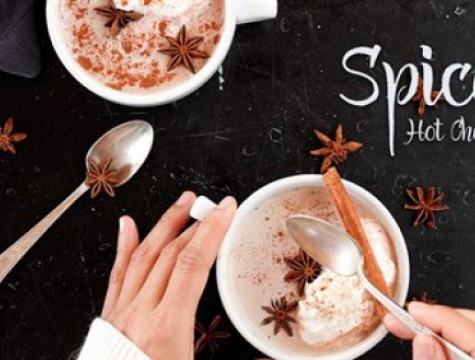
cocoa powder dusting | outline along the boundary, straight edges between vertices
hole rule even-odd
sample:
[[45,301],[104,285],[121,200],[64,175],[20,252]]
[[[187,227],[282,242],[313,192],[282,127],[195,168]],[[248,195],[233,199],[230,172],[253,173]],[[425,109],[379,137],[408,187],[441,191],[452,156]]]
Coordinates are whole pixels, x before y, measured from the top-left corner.
[[165,37],[167,33],[167,29],[168,25],[166,21],[161,21],[159,24],[159,29],[160,35],[161,37]]
[[93,66],[92,62],[87,58],[83,56],[79,56],[76,60],[84,69],[88,70],[92,68]]
[[[97,0],[63,0],[61,7],[61,12],[64,23],[66,41],[80,66],[106,85],[116,90],[135,92],[155,91],[166,83],[174,84],[186,80],[191,76],[180,69],[167,72],[169,58],[159,52],[167,46],[166,36],[174,36],[181,26],[172,15],[162,15],[158,10],[162,4],[162,0],[144,0],[142,6],[143,18],[124,27],[116,37],[110,36],[110,29],[104,26],[104,19],[93,10],[101,3]],[[201,2],[193,2],[186,15],[188,32],[193,36],[203,36],[204,40],[203,46],[211,55],[220,39],[220,34],[224,17],[224,7],[221,0],[210,0]],[[120,0],[118,4],[122,7],[130,6],[130,0]],[[206,60],[200,60],[197,64],[197,72],[204,64]]]

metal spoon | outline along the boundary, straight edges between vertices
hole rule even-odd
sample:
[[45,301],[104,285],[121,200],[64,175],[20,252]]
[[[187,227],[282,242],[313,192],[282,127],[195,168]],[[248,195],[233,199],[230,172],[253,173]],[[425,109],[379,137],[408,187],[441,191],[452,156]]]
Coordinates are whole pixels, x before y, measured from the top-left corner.
[[364,258],[362,250],[356,241],[345,232],[323,220],[303,215],[291,216],[287,221],[287,227],[293,238],[300,247],[324,267],[342,276],[349,276],[358,274],[363,283],[367,289],[374,297],[403,323],[416,334],[433,336],[441,343],[445,346],[452,359],[471,360],[473,359],[459,348],[435,333],[431,330],[417,323],[413,317],[396,303],[374,286],[367,276],[364,270]]
[[[86,167],[91,159],[99,163],[103,160],[113,159],[112,165],[118,172],[119,186],[128,182],[139,169],[147,158],[152,146],[154,137],[154,132],[152,126],[147,122],[140,120],[134,120],[115,127],[109,131],[93,144],[89,150],[86,157]],[[79,187],[56,208],[0,255],[0,284],[10,271],[28,251],[51,226],[71,205],[90,188],[83,182]]]

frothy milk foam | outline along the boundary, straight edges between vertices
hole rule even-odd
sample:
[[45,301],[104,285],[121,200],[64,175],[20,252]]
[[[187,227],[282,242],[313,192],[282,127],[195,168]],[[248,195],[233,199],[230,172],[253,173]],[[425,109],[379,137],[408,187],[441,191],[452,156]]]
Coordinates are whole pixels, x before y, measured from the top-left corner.
[[158,2],[153,2],[146,6],[143,0],[128,0],[125,4],[120,0],[114,0],[115,5],[120,8],[124,10],[131,10],[136,11],[140,13],[144,13],[147,9],[157,15],[160,14],[165,17],[172,17],[182,15],[190,8],[193,2],[192,0],[182,0],[178,1],[174,0],[162,0]]
[[[219,41],[224,19],[224,0],[113,0],[117,7],[128,11],[132,10],[144,15],[142,19],[127,25],[115,38],[110,36],[110,29],[104,26],[108,20],[96,12],[94,8],[107,6],[109,0],[61,0],[61,15],[65,39],[77,62],[91,75],[101,82],[114,89],[132,93],[144,93],[159,92],[187,81],[193,74],[181,66],[169,72],[167,69],[170,57],[158,52],[169,46],[165,36],[176,37],[182,25],[186,25],[188,36],[204,36],[204,41],[198,48],[212,55],[215,47]],[[207,61],[202,59],[194,59],[195,67],[198,72]]]
[[[351,346],[362,339],[375,329],[379,322],[376,313],[375,301],[364,288],[357,276],[341,277],[325,268],[315,281],[307,286],[303,297],[299,299],[295,283],[286,283],[283,279],[289,269],[282,258],[297,254],[298,247],[290,237],[285,224],[287,217],[296,214],[303,214],[320,218],[341,227],[341,221],[326,189],[313,187],[304,187],[291,190],[269,199],[253,211],[243,223],[230,255],[229,274],[227,281],[232,282],[242,315],[255,325],[270,340],[274,340],[276,348],[293,348],[304,354],[312,355],[325,353]],[[395,292],[397,271],[392,243],[386,231],[379,222],[376,215],[356,202],[356,207],[366,233],[385,278],[390,288]],[[299,306],[296,315],[298,324],[294,326],[295,334],[291,338],[282,332],[274,337],[273,326],[259,326],[265,314],[261,309],[261,305],[268,305],[271,300],[285,295],[290,300],[299,300]]]

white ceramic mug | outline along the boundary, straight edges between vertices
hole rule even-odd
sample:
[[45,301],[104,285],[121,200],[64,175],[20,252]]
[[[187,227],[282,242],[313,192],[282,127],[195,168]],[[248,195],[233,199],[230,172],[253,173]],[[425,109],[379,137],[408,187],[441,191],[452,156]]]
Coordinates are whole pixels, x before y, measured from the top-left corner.
[[60,3],[67,0],[48,0],[46,8],[47,27],[54,48],[58,56],[66,68],[76,80],[92,92],[105,99],[119,104],[137,107],[145,107],[166,104],[180,99],[195,91],[211,78],[223,61],[232,43],[236,25],[245,23],[254,22],[275,18],[277,14],[277,0],[225,0],[225,17],[220,41],[216,46],[211,57],[200,71],[188,80],[166,90],[155,93],[139,94],[132,94],[116,90],[109,87],[97,80],[77,63],[66,43],[62,28],[60,13]]
[[[238,235],[241,226],[245,226],[244,221],[254,209],[271,197],[299,187],[324,187],[322,175],[298,175],[276,181],[259,189],[242,203],[220,249],[217,261],[217,279],[219,293],[227,314],[234,325],[245,339],[266,355],[277,360],[349,360],[354,359],[362,355],[378,344],[387,334],[386,328],[381,324],[374,331],[361,341],[349,348],[342,350],[336,350],[324,356],[319,356],[299,353],[295,350],[287,349],[283,346],[276,346],[275,341],[262,334],[259,330],[259,324],[249,320],[240,303],[239,290],[232,286],[234,282],[228,269],[230,254]],[[394,300],[401,305],[406,301],[409,285],[410,272],[409,257],[404,238],[397,223],[385,206],[369,192],[359,186],[348,181],[344,181],[345,187],[351,197],[360,204],[372,210],[388,233],[393,242],[398,269],[397,286]],[[216,206],[211,201],[201,196],[195,203],[190,214],[193,218],[201,220]]]

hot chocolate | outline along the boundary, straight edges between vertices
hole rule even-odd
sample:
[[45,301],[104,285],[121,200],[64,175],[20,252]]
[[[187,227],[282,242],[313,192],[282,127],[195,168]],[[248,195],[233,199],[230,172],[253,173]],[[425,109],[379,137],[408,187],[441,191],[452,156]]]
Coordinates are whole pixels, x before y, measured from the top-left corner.
[[[290,215],[299,214],[308,215],[323,219],[338,226],[342,226],[339,216],[326,189],[313,187],[302,187],[293,189],[268,199],[252,212],[244,222],[230,255],[229,277],[235,279],[234,288],[239,289],[239,294],[242,313],[249,315],[249,321],[259,324],[266,314],[260,306],[268,305],[271,299],[277,299],[285,296],[288,301],[298,301],[297,310],[293,313],[296,323],[292,324],[294,336],[290,337],[282,330],[276,335],[272,326],[260,326],[263,335],[270,339],[275,339],[275,346],[295,349],[298,353],[312,355],[322,354],[350,347],[361,340],[374,330],[379,323],[375,301],[364,288],[357,276],[345,277],[339,276],[324,268],[313,281],[307,284],[304,293],[299,295],[297,283],[283,280],[290,269],[284,259],[298,254],[298,247],[291,238],[286,228],[286,220]],[[395,292],[397,272],[394,251],[390,237],[374,213],[356,202],[356,209],[362,221],[363,226],[385,280],[391,290]]]
[[99,81],[114,89],[132,93],[147,93],[163,91],[186,81],[203,67],[219,41],[224,18],[224,0],[61,0],[61,16],[65,39],[76,60],[85,70]]

